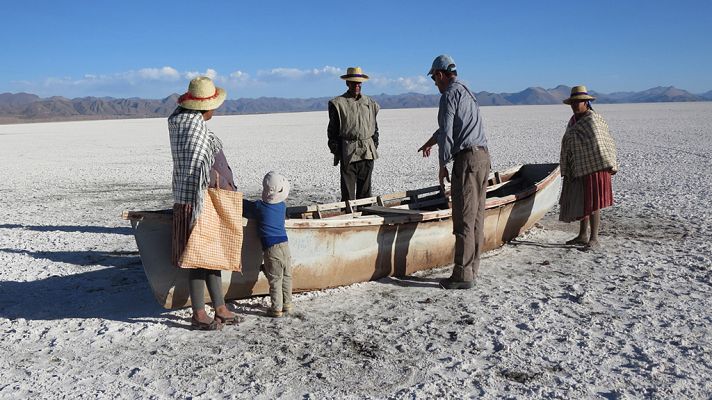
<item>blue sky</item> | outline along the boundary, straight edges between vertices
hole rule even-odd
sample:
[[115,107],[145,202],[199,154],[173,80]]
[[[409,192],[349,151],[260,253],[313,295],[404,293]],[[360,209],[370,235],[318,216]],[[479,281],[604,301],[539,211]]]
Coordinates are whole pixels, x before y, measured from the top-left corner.
[[56,95],[68,97],[97,96],[159,98],[185,90],[190,77],[207,74],[228,91],[228,98],[271,96],[286,97],[315,97],[336,95],[346,89],[339,77],[348,66],[361,66],[372,79],[363,87],[366,94],[437,93],[426,73],[434,57],[445,52],[455,58],[460,75],[475,91],[516,92],[528,87],[584,84],[596,92],[632,91],[671,85],[696,93],[712,90],[712,2],[708,1],[511,1],[301,1],[120,1],[7,1],[2,8],[0,79],[0,92],[29,92],[45,97]]

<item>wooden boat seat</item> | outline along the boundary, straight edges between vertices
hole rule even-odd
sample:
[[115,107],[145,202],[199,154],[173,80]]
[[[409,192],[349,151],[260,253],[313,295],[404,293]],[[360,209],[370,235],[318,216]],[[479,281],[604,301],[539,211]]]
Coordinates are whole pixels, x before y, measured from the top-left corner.
[[356,213],[351,213],[334,215],[320,218],[320,219],[329,220],[347,220],[351,219],[360,218],[362,214],[361,212],[354,212]]
[[414,215],[423,214],[423,211],[419,210],[413,210],[405,208],[397,208],[378,206],[370,206],[362,208],[363,212],[380,215]]
[[364,205],[370,205],[377,204],[379,200],[377,197],[370,197],[366,198],[350,200],[345,200],[345,213],[353,213],[356,209],[356,207],[360,207]]

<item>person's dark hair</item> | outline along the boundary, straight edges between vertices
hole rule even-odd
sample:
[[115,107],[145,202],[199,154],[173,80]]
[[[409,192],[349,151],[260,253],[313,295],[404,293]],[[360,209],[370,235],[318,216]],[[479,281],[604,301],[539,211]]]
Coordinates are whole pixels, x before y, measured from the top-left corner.
[[[448,78],[452,78],[453,76],[457,76],[457,70],[452,71],[444,70],[439,70]],[[454,64],[452,64],[450,65],[454,67]]]

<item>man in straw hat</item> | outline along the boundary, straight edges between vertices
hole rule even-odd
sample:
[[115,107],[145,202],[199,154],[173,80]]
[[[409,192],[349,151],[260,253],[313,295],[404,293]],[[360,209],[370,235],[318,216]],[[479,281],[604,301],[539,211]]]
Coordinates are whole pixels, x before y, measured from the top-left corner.
[[[486,138],[477,100],[471,91],[457,78],[457,69],[454,60],[449,55],[441,55],[435,58],[428,73],[441,93],[438,116],[438,128],[432,136],[418,151],[422,151],[424,157],[429,157],[432,146],[438,144],[439,156],[439,182],[444,191],[444,181],[452,179],[451,193],[453,229],[456,239],[453,271],[451,277],[440,281],[441,288],[450,289],[467,289],[473,287],[479,269],[480,255],[484,240],[483,228],[486,191],[489,172],[491,167]],[[450,178],[447,165],[450,161],[454,161]]]
[[378,158],[377,149],[379,142],[379,133],[376,119],[380,106],[371,98],[361,93],[362,83],[369,79],[368,75],[364,74],[360,67],[349,67],[346,74],[340,77],[345,81],[348,89],[345,93],[330,100],[328,104],[329,122],[327,130],[328,138],[328,146],[334,157],[334,167],[340,163],[341,189],[341,201],[350,200],[361,198],[371,197],[371,177],[374,166],[374,161]]
[[[174,202],[173,213],[173,264],[178,265],[188,239],[189,234],[201,211],[205,191],[208,186],[214,187],[218,186],[216,179],[221,179],[218,187],[236,189],[233,179],[233,175],[222,150],[223,145],[219,138],[207,127],[206,122],[212,118],[214,110],[221,106],[227,96],[225,90],[216,87],[209,77],[198,77],[191,80],[187,91],[178,100],[178,106],[168,119],[169,135],[173,161],[173,174],[172,183]],[[218,330],[224,325],[238,322],[235,314],[228,310],[222,295],[220,270],[196,269],[191,268],[189,274],[189,289],[193,312],[191,323],[193,327],[204,330]],[[215,317],[211,320],[205,311],[204,290],[206,284],[215,310]]]
[[[586,248],[599,246],[598,235],[600,224],[600,210],[613,205],[612,181],[611,177],[618,169],[615,143],[609,131],[608,125],[601,115],[594,111],[590,103],[596,99],[589,94],[586,87],[582,85],[572,87],[570,97],[562,101],[570,106],[573,113],[561,142],[560,169],[563,180],[560,202],[560,220],[565,222],[580,221],[579,235],[565,243],[569,245],[580,245]],[[590,224],[590,235],[586,234]]]

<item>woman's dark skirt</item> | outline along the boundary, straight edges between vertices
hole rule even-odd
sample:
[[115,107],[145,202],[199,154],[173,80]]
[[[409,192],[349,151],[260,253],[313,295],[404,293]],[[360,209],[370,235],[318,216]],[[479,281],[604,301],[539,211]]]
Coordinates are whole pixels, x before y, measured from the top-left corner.
[[560,206],[560,213],[559,220],[566,222],[571,222],[583,219],[596,211],[613,205],[613,197],[610,171],[599,171],[582,177],[576,178],[572,178],[564,177],[563,181],[561,197],[559,202]]
[[174,203],[173,210],[172,243],[172,262],[174,266],[179,266],[179,260],[187,244],[188,238],[190,234],[192,214],[192,204],[184,204]]

